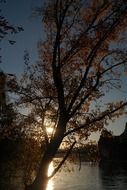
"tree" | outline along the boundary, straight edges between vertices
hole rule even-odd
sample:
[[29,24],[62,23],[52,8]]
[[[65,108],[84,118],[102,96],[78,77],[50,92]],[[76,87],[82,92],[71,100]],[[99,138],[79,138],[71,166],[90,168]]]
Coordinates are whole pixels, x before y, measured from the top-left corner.
[[[43,25],[45,33],[45,38],[38,43],[39,55],[39,61],[30,67],[27,52],[25,55],[26,69],[18,89],[20,96],[19,104],[28,105],[30,110],[27,121],[29,121],[34,125],[40,127],[42,131],[41,135],[45,143],[45,147],[38,172],[34,181],[31,185],[26,187],[26,189],[33,190],[45,190],[48,179],[54,176],[59,169],[63,164],[72,150],[82,139],[87,138],[91,131],[101,130],[108,121],[117,117],[124,113],[124,108],[127,104],[127,102],[121,101],[108,102],[107,105],[99,104],[99,100],[106,96],[113,89],[119,87],[118,84],[122,72],[126,70],[127,53],[124,47],[118,46],[121,39],[126,28],[127,4],[126,0],[121,0],[117,1],[113,0],[102,1],[98,0],[85,1],[81,0],[50,0],[45,4],[44,8],[40,8],[36,11],[42,16]],[[52,174],[48,177],[47,173],[49,164],[53,160],[61,145],[65,146],[65,142],[68,149],[64,158],[56,167]],[[47,131],[48,125],[51,125],[53,130],[50,135]]]
[[12,132],[12,131],[15,127],[17,125],[13,123],[16,121],[16,110],[14,108],[13,102],[11,102],[7,93],[9,90],[9,92],[13,92],[16,87],[16,80],[14,75],[10,74],[5,74],[4,72],[0,71],[0,139],[6,138],[9,137]]

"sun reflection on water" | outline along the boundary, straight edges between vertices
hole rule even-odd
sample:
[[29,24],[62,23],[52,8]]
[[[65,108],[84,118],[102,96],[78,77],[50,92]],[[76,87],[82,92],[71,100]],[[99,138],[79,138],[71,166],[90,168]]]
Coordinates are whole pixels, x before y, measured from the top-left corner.
[[[46,190],[54,190],[54,184],[52,179],[51,178],[48,182]],[[54,169],[53,162],[51,162],[48,169],[48,175],[49,177],[52,173]]]
[[53,179],[49,180],[47,186],[46,190],[54,190],[54,184],[52,180]]

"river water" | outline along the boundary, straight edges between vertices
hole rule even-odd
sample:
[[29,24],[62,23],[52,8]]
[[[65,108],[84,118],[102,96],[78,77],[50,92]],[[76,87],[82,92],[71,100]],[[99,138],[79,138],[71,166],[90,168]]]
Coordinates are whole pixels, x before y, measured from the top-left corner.
[[[63,170],[59,173],[58,173],[56,177],[50,180],[47,187],[47,190],[95,190],[123,190],[127,189],[127,165],[123,164],[122,165],[118,164],[110,163],[103,164],[102,166],[97,165],[99,164],[94,164],[87,162],[83,162],[81,168],[81,170],[79,170],[79,166],[78,164],[68,165],[69,169],[70,167],[71,172],[68,172],[65,168],[64,172]],[[52,167],[54,166],[50,166],[50,170],[54,169]]]

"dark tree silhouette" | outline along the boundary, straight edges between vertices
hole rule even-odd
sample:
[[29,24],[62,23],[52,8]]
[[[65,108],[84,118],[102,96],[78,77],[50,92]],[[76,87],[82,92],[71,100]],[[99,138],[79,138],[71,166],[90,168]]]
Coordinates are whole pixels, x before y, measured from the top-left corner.
[[[121,101],[107,103],[107,105],[99,104],[99,100],[104,97],[114,88],[118,87],[121,74],[126,71],[127,57],[127,53],[125,49],[117,46],[123,33],[126,29],[127,3],[125,0],[106,0],[108,1],[92,0],[86,2],[82,0],[48,0],[43,8],[38,8],[37,13],[42,16],[43,27],[45,30],[45,40],[38,42],[39,56],[39,61],[30,67],[28,61],[28,55],[25,56],[26,65],[26,69],[18,89],[20,96],[19,104],[28,105],[31,111],[31,112],[28,116],[28,121],[42,130],[42,136],[45,143],[45,148],[37,175],[35,179],[31,185],[26,187],[26,189],[33,190],[44,190],[49,179],[54,176],[59,169],[64,163],[74,146],[79,143],[83,139],[87,138],[92,131],[101,130],[103,127],[110,119],[118,117],[124,113],[124,108],[127,104],[127,102]],[[47,174],[48,168],[51,161],[53,160],[61,145],[68,147],[68,151],[63,159],[54,170],[50,177]],[[51,135],[46,131],[50,124],[53,130]]]

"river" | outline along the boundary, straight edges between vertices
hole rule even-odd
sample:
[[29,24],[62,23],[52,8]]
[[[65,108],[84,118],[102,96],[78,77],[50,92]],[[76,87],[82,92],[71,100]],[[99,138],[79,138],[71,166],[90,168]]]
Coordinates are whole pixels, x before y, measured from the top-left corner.
[[[98,164],[94,164],[87,162],[83,162],[80,170],[79,171],[79,166],[78,164],[68,165],[71,171],[69,173],[66,169],[57,174],[56,177],[50,180],[47,187],[47,190],[94,190],[125,190],[127,187],[127,165],[124,164],[120,165],[121,164],[108,163],[104,165],[100,166]],[[49,173],[52,171],[53,167],[52,163],[49,169]]]

